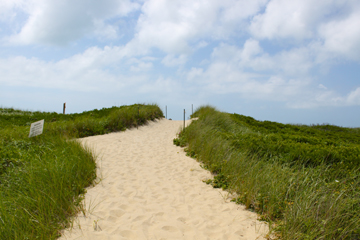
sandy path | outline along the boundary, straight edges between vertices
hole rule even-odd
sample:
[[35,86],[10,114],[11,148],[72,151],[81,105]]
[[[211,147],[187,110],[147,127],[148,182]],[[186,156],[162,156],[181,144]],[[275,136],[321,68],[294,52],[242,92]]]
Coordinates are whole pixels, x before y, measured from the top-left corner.
[[245,210],[243,206],[237,205],[226,199],[226,192],[213,188],[201,181],[211,177],[210,173],[200,167],[198,162],[186,156],[182,148],[174,146],[172,141],[183,122],[163,119],[156,122],[152,122],[145,126],[123,132],[84,138],[80,141],[92,148],[99,156],[98,163],[103,179],[97,186],[88,189],[85,198],[85,203],[88,210],[85,217],[81,212],[75,221],[74,228],[70,231],[64,231],[61,239],[115,239],[234,239],[262,239],[267,225],[256,220],[256,214]]

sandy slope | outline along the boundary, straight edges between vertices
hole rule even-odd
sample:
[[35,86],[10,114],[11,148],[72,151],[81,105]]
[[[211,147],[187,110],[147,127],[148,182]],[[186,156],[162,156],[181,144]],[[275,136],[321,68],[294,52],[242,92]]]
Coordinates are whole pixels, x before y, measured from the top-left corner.
[[98,185],[89,189],[85,197],[86,207],[88,211],[85,217],[81,212],[75,221],[74,228],[70,231],[64,231],[61,239],[184,239],[264,239],[260,236],[266,231],[266,224],[256,221],[256,214],[245,210],[243,206],[237,205],[226,199],[227,193],[221,190],[212,188],[201,181],[211,177],[210,173],[200,167],[198,162],[186,156],[182,148],[174,146],[172,141],[183,122],[163,119],[156,122],[152,122],[145,126],[123,132],[85,138],[81,139],[84,144],[94,149],[99,156],[98,165],[103,179]]

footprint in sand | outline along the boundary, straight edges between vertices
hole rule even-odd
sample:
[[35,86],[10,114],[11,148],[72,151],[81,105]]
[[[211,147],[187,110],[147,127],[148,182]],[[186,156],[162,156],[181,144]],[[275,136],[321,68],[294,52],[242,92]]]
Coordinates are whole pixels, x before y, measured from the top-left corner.
[[175,232],[179,231],[179,229],[173,226],[163,226],[161,229],[165,231],[171,232]]
[[156,213],[155,216],[159,216],[160,217],[164,215],[164,212],[158,212],[160,213]]
[[178,218],[177,219],[177,220],[183,223],[186,223],[186,218],[184,217],[180,217]]
[[109,216],[107,219],[107,221],[114,223],[116,222],[118,218],[114,216]]
[[125,211],[128,211],[132,208],[127,205],[124,204],[120,206],[121,209]]
[[121,210],[113,210],[109,212],[113,213],[116,217],[120,218],[123,214],[124,216],[125,212]]
[[133,232],[129,230],[123,230],[125,231],[121,231],[120,234],[122,237],[129,238],[133,238],[133,239],[137,237],[137,235]]
[[147,218],[146,216],[138,216],[132,220],[135,222],[138,221],[141,221]]

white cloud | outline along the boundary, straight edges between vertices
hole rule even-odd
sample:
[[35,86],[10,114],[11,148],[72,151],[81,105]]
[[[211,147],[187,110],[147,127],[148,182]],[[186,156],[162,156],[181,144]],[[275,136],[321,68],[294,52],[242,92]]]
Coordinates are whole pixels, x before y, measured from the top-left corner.
[[353,92],[352,90],[348,95],[346,99],[347,104],[350,105],[360,105],[360,87],[356,88]]
[[204,40],[200,41],[196,47],[198,49],[202,48],[207,46],[209,44],[205,41]]
[[2,75],[1,82],[2,85],[12,86],[31,87],[53,89],[53,88],[62,89],[67,89],[83,91],[91,91],[98,90],[99,79],[101,79],[103,86],[112,85],[118,85],[114,77],[98,68],[87,68],[86,63],[83,65],[74,65],[70,63],[61,62],[53,63],[47,63],[37,59],[27,59],[23,57],[16,57],[0,61],[0,71]]
[[143,59],[132,58],[127,62],[130,66],[130,71],[135,72],[139,72],[148,71],[152,69],[153,67],[153,63],[150,61],[145,60]]
[[242,61],[250,60],[250,59],[259,54],[263,52],[263,50],[260,46],[258,41],[251,39],[249,39],[245,42],[242,53],[241,54]]
[[112,26],[106,24],[106,20],[111,18],[124,16],[133,11],[139,9],[140,5],[129,0],[122,1],[110,0],[100,1],[90,0],[92,1],[84,0],[73,1],[69,0],[57,1],[40,0],[32,2],[22,9],[26,15],[28,13],[28,18],[24,26],[22,27],[20,32],[7,38],[10,43],[17,44],[40,44],[63,45],[81,38],[87,35],[99,33],[104,37],[114,38],[116,34],[116,29]]
[[[243,98],[268,100],[277,101],[289,101],[294,97],[298,97],[308,88],[311,83],[310,79],[293,75],[292,77],[283,77],[279,68],[272,72],[264,72],[249,70],[249,62],[253,61],[255,56],[262,53],[261,49],[255,41],[249,40],[243,49],[238,48],[230,45],[222,44],[212,52],[212,61],[206,69],[200,68],[192,68],[188,71],[186,76],[187,80],[214,94],[220,94],[239,93]],[[247,66],[240,67],[244,58],[248,62]],[[277,63],[281,65],[282,61]]]
[[322,84],[320,84],[319,83],[318,88],[321,89],[327,90],[327,87]]
[[324,39],[323,50],[352,60],[356,60],[360,61],[360,5],[358,10],[353,12],[352,14],[343,19],[339,20],[334,20],[322,25],[320,28],[320,36]]
[[199,68],[193,68],[187,72],[186,79],[190,82],[200,88],[209,95],[230,94],[238,94],[239,98],[259,100],[273,102],[275,101],[282,102],[289,108],[298,108],[307,109],[328,106],[334,107],[355,106],[360,106],[360,87],[346,95],[339,95],[336,91],[330,90],[320,83],[316,88],[316,81],[309,76],[297,76],[293,73],[292,77],[281,74],[281,71],[260,74],[259,72],[252,72],[245,69],[238,68],[236,62],[224,61],[218,59],[210,63],[209,67],[205,69]]
[[219,61],[230,62],[239,61],[239,58],[240,60],[242,54],[242,50],[236,46],[227,44],[225,43],[220,43],[219,46],[214,48],[212,53],[211,56],[212,60],[215,61]]
[[316,28],[320,22],[326,20],[327,15],[334,11],[338,10],[337,8],[343,5],[340,1],[332,0],[318,0],[315,5],[314,2],[310,0],[295,0],[291,1],[283,0],[271,0],[267,5],[264,13],[261,13],[255,16],[252,21],[250,26],[250,30],[253,35],[259,38],[277,39],[286,38],[292,38],[300,40],[310,38],[316,36]]
[[281,101],[291,108],[311,108],[323,106],[346,106],[359,104],[357,100],[359,96],[360,90],[352,92],[349,96],[342,96],[320,84],[316,84],[316,80],[310,74],[313,69],[317,67],[316,59],[307,47],[295,48],[288,50],[284,50],[273,55],[268,54],[260,45],[258,41],[253,39],[248,39],[244,44],[242,48],[232,45],[222,43],[212,51],[211,60],[207,68],[192,68],[186,73],[187,80],[214,94],[221,94],[238,93],[242,98],[249,99],[259,99],[269,101]]
[[290,108],[301,108],[305,109],[308,108],[329,107],[337,107],[356,106],[360,106],[360,87],[359,87],[345,95],[341,95],[332,90],[329,90],[320,83],[318,90],[314,89],[313,90],[309,89],[307,91],[306,97],[296,99],[292,102],[289,101],[287,104]]
[[177,83],[174,79],[168,78],[164,78],[163,76],[159,76],[155,81],[148,82],[143,84],[139,89],[139,93],[162,94],[161,95],[171,96],[172,94],[181,95],[181,90],[183,87],[181,84]]
[[93,21],[94,27],[94,33],[100,40],[115,39],[118,37],[118,28],[115,26],[108,24],[101,20],[95,20]]
[[241,20],[251,17],[263,8],[270,1],[268,0],[259,0],[255,1],[239,0],[236,1],[232,0],[226,0],[220,2],[222,10],[220,21],[230,23],[235,23]]
[[48,62],[35,58],[26,58],[21,56],[4,59],[0,59],[0,84],[6,86],[14,86],[31,87],[53,89],[63,89],[83,91],[115,91],[134,84],[141,84],[145,78],[140,74],[130,74],[129,70],[138,71],[147,71],[152,68],[152,63],[148,61],[153,58],[143,60],[133,59],[128,63],[125,48],[115,47],[106,47],[103,49],[93,47],[80,54],[54,62]]
[[187,60],[187,56],[184,54],[182,54],[178,57],[173,56],[175,55],[169,54],[163,58],[162,62],[165,66],[170,67],[179,66],[185,64]]
[[204,71],[203,70],[202,68],[196,68],[192,67],[190,71],[188,71],[186,75],[187,75],[187,80],[190,81],[198,81],[198,78],[202,78],[200,77],[202,76]]
[[221,0],[211,1],[201,0],[197,1],[187,0],[175,0],[171,1],[157,0],[150,0],[145,2],[142,8],[142,13],[138,20],[137,28],[137,32],[134,39],[130,42],[128,47],[137,54],[147,54],[150,48],[157,48],[169,54],[188,54],[203,44],[197,45],[197,41],[204,41],[208,39],[216,40],[225,39],[238,34],[243,31],[241,27],[246,25],[247,18],[259,11],[266,2],[265,0],[250,1]]
[[4,1],[0,1],[0,21],[6,21],[8,22],[15,18],[16,14],[13,9],[18,5],[20,1],[18,0],[19,1],[13,0],[15,1],[9,0],[2,0]]
[[288,77],[305,76],[315,65],[313,56],[310,50],[306,47],[296,48],[281,51],[273,55],[268,54],[260,45],[259,41],[252,39],[247,39],[244,44],[242,49],[235,45],[221,44],[215,48],[212,54],[212,59],[215,61],[219,61],[226,62],[230,64],[235,64],[242,69],[251,69],[251,71],[264,72],[271,72],[274,74],[281,74]]
[[342,58],[353,60],[360,60],[360,29],[358,26],[360,22],[360,2],[353,0],[340,1],[336,0],[320,0],[315,3],[310,0],[295,0],[291,1],[281,0],[271,0],[267,5],[264,13],[260,13],[254,16],[249,26],[250,34],[257,39],[269,39],[280,45],[296,46],[309,49],[306,51],[313,51],[319,63],[331,62],[333,59]]

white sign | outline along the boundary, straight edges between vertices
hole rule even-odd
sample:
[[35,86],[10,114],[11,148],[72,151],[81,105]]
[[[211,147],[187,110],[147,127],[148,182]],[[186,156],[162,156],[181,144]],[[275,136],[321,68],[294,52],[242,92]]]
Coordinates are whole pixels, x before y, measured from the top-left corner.
[[44,119],[39,121],[38,121],[31,124],[29,137],[33,137],[39,135],[43,133]]

